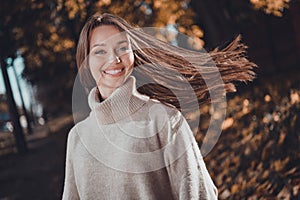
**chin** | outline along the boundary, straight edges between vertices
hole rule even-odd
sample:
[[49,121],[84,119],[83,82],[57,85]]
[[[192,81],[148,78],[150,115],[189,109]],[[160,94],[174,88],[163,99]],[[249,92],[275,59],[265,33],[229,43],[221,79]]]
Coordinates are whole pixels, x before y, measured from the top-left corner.
[[115,80],[109,80],[103,81],[101,85],[112,88],[117,88],[123,85],[125,81],[125,77],[120,77],[119,79]]

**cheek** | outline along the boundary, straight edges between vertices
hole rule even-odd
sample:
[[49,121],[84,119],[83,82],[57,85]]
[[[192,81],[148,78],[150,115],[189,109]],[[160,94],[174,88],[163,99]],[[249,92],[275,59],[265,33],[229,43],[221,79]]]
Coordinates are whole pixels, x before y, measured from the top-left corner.
[[102,66],[103,66],[105,62],[104,59],[98,57],[92,56],[90,56],[89,59],[89,65],[92,70],[92,68],[94,69],[98,69],[100,70]]
[[92,73],[93,74],[100,74],[101,69],[105,68],[105,63],[106,65],[105,61],[106,63],[105,59],[101,58],[99,58],[91,56],[89,59],[89,62],[90,70]]
[[94,68],[90,68],[91,73],[95,81],[97,82],[101,74],[99,70],[95,70]]
[[134,57],[133,53],[129,53],[129,55],[128,53],[124,59],[124,63],[125,63],[127,67],[133,67],[134,61]]
[[92,58],[92,57],[89,59],[89,63],[90,71],[95,81],[97,81],[99,78],[101,74],[101,71],[100,71],[102,67],[104,64],[104,62],[98,58],[99,59],[95,58]]

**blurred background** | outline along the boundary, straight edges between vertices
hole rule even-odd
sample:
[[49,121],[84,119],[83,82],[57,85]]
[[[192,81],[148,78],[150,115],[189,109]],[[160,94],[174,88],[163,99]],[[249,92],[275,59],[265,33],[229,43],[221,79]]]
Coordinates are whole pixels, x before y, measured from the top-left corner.
[[[0,85],[0,199],[61,199],[63,186],[66,137],[73,124],[72,111],[72,90],[77,71],[75,60],[76,45],[81,28],[89,16],[97,12],[101,13],[108,12],[116,14],[141,27],[160,27],[178,31],[193,38],[186,45],[195,50],[205,49],[209,51],[217,47],[221,48],[234,39],[238,34],[242,34],[242,40],[248,47],[248,58],[259,66],[256,70],[257,78],[251,83],[237,83],[237,93],[227,95],[227,115],[222,127],[223,131],[215,147],[205,158],[208,169],[219,191],[219,199],[300,199],[300,51],[300,1],[293,0],[123,0],[2,0],[0,10],[0,58],[1,62]],[[196,138],[200,145],[209,124],[210,110],[208,105],[201,108],[201,118]],[[159,38],[169,40],[163,34]]]

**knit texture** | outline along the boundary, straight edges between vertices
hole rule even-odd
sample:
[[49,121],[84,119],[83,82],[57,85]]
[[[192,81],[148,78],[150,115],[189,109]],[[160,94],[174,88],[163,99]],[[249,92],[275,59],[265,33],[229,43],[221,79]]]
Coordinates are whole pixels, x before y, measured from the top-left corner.
[[145,200],[156,199],[217,199],[217,190],[207,170],[198,146],[188,124],[180,112],[175,109],[162,104],[138,93],[135,87],[135,77],[130,77],[123,85],[117,89],[103,102],[98,101],[96,88],[91,90],[88,99],[91,110],[90,115],[84,120],[76,124],[71,130],[68,136],[66,161],[65,182],[64,186],[63,199],[103,199],[107,200],[122,199],[141,199]]

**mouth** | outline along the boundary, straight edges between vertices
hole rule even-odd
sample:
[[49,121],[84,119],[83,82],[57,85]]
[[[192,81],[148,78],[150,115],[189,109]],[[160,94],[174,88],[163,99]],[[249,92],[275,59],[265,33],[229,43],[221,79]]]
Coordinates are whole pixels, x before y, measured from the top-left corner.
[[118,76],[122,75],[125,69],[126,68],[121,68],[117,69],[108,69],[102,72],[107,75],[113,76],[116,77],[114,76]]

